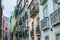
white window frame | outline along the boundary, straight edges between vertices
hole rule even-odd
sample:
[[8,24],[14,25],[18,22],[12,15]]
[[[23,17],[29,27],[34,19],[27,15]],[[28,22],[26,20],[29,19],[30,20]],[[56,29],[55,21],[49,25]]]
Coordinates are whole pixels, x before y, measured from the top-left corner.
[[[47,4],[43,9],[43,17],[48,17],[48,6]],[[45,14],[44,11],[44,10],[47,10]],[[45,15],[46,13],[47,15],[47,16]]]

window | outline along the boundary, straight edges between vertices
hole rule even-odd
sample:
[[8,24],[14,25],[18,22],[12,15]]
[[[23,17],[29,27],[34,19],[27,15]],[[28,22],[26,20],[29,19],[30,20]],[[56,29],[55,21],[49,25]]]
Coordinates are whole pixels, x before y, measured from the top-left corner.
[[60,8],[60,2],[58,5],[58,8]]
[[37,39],[40,40],[40,38]]
[[56,40],[60,40],[60,34],[57,34],[56,36]]
[[37,36],[38,40],[40,40],[40,36]]
[[34,26],[34,22],[32,22],[32,30]]
[[28,20],[27,22],[27,28],[28,26]]
[[45,40],[49,40],[49,39],[48,35],[46,38],[45,36]]
[[32,37],[32,40],[34,40],[34,37]]
[[37,19],[37,26],[39,26],[39,16]]
[[47,5],[43,10],[43,16],[46,17],[47,17],[48,13],[47,12]]
[[7,31],[7,26],[6,29]]

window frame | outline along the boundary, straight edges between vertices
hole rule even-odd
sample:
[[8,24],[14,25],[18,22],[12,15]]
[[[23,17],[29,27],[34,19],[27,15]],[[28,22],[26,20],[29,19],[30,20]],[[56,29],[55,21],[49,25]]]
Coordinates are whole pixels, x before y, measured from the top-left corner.
[[48,40],[49,40],[49,36],[48,35],[44,37],[45,39],[46,40],[47,36],[48,38]]
[[56,40],[56,35],[60,34],[60,31],[56,31],[58,32],[55,32],[54,36],[55,34],[55,40]]
[[[49,17],[44,14],[47,14],[48,16],[48,5],[46,5],[43,9],[43,17]],[[46,13],[44,13],[44,10],[46,10]]]
[[37,21],[37,26],[39,26],[40,20],[38,16]]

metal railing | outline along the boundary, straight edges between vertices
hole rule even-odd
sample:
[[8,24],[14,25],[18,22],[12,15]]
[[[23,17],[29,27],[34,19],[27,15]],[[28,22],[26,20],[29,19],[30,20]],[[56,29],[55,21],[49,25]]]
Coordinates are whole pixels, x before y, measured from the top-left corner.
[[21,31],[20,34],[21,32],[20,37],[25,38],[29,36],[28,31],[28,29],[29,27],[23,24],[22,24],[19,29]]
[[60,22],[60,8],[56,10],[50,15],[51,19],[51,24],[54,25]]
[[49,27],[49,21],[48,23],[49,17],[45,17],[41,22],[41,28],[43,28],[43,29],[47,27]]
[[35,3],[35,4],[31,10],[30,11],[30,15],[31,15],[35,14],[33,13],[39,10],[39,3]]

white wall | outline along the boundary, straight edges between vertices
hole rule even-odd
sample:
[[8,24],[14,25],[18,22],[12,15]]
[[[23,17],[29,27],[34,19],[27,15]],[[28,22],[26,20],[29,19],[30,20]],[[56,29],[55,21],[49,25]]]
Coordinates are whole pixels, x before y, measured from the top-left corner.
[[[60,25],[58,25],[55,27],[54,28],[51,24],[51,20],[49,17],[49,29],[45,31],[42,31],[41,29],[41,38],[40,36],[41,40],[45,40],[45,36],[49,35],[47,36],[49,36],[49,40],[56,40],[55,36],[56,38],[55,34],[56,36],[56,33],[60,32]],[[48,7],[48,16],[50,17],[50,14],[54,12],[53,0],[49,0],[47,1]],[[44,6],[40,5],[40,22],[43,18],[43,10]],[[52,27],[52,32],[51,30]]]

